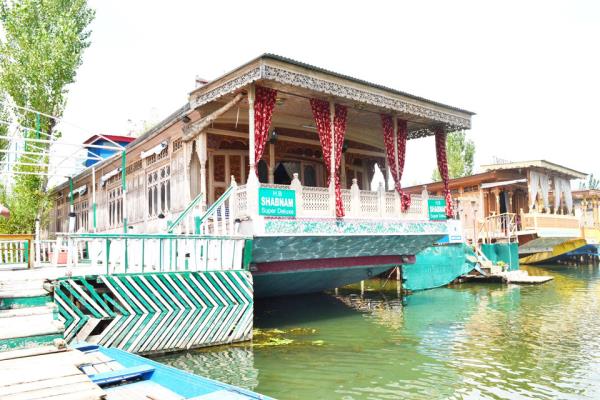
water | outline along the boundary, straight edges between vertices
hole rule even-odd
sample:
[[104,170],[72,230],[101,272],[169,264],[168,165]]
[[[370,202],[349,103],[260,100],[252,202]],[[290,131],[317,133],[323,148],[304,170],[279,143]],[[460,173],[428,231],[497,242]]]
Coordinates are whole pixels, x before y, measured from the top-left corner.
[[382,281],[374,280],[367,282],[367,292],[361,298],[360,287],[340,290],[337,298],[333,293],[280,298],[256,302],[255,339],[253,343],[208,349],[160,357],[158,360],[186,370],[253,390],[281,399],[479,399],[561,399],[600,398],[600,273],[597,267],[552,266],[547,268],[527,268],[531,274],[552,274],[556,280],[540,286],[521,286],[489,284],[469,284],[420,292],[402,299],[397,296],[395,281],[389,282],[381,292]]

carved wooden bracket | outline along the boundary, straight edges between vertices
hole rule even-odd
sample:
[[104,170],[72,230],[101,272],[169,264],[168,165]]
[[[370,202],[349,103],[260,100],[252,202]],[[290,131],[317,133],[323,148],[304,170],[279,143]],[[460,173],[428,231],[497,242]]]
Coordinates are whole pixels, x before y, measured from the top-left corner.
[[244,97],[244,93],[239,93],[231,100],[222,107],[218,109],[211,114],[203,118],[198,121],[183,128],[183,141],[188,142],[192,140],[211,125],[215,120],[228,111],[233,107],[242,101]]

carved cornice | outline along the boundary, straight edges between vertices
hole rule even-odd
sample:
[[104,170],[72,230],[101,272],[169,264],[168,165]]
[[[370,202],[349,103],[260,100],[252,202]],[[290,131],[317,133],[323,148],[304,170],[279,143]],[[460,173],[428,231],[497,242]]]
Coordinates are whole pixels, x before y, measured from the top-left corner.
[[[328,95],[334,96],[396,112],[408,114],[429,119],[444,125],[447,131],[471,128],[471,119],[462,117],[390,96],[374,93],[307,75],[267,65],[262,65],[241,75],[236,78],[197,96],[191,100],[191,107],[195,108],[224,96],[258,80],[266,80],[288,85],[299,87]],[[420,128],[410,132],[409,138],[417,138],[434,134],[429,128]]]

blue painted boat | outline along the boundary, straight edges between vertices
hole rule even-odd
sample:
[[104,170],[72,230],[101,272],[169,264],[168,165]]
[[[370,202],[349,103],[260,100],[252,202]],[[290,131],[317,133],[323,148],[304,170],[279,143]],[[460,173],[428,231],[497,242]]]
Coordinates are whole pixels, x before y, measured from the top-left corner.
[[122,350],[84,343],[72,347],[86,354],[91,362],[80,366],[81,370],[88,375],[90,379],[104,390],[110,399],[145,399],[152,398],[170,400],[209,400],[222,399],[227,400],[272,399],[251,391],[199,376],[132,354]]

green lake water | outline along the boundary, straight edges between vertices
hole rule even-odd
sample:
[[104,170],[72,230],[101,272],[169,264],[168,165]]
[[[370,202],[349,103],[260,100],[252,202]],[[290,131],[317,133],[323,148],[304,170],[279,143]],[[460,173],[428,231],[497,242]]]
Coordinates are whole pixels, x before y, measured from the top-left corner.
[[479,399],[559,399],[600,398],[600,272],[598,267],[551,266],[546,268],[525,268],[533,275],[551,274],[555,281],[539,286],[525,286],[490,284],[468,284],[419,292],[403,298],[397,295],[396,281],[389,281],[382,290],[383,281],[373,280],[366,283],[366,292],[361,296],[360,286],[341,289],[336,293],[260,300],[256,303],[255,340],[251,343],[200,350],[160,357],[157,360],[198,374],[253,390],[280,399]]

